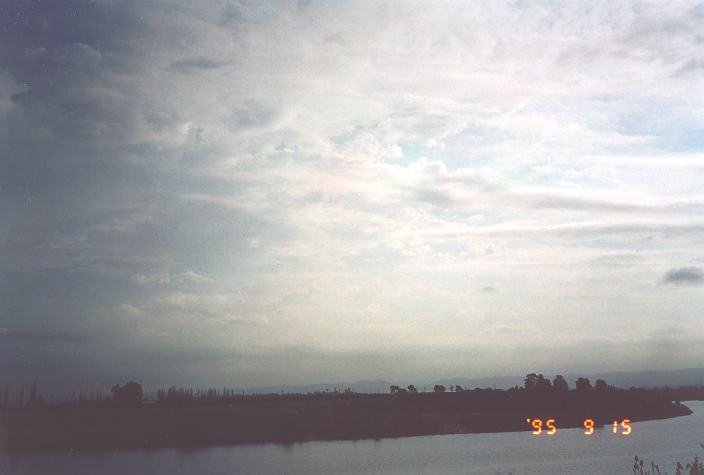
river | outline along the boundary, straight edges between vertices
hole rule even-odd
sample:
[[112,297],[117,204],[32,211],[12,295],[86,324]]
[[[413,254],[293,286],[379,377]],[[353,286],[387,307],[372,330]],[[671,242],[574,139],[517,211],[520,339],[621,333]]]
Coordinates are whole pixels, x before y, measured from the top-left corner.
[[700,442],[704,442],[704,402],[693,401],[685,403],[695,412],[691,415],[667,420],[632,423],[632,433],[627,436],[613,434],[610,427],[596,430],[592,436],[585,436],[581,429],[558,429],[556,436],[532,436],[529,431],[508,433],[429,436],[393,439],[328,442],[311,442],[288,445],[269,444],[185,450],[166,449],[68,453],[54,452],[35,454],[0,454],[0,474],[117,474],[148,474],[152,475],[261,473],[269,474],[388,473],[396,474],[419,473],[448,474],[536,474],[540,473],[579,474],[632,474],[633,456],[637,455],[646,459],[648,469],[653,458],[662,470],[674,475],[677,460],[685,464],[697,455],[704,456]]

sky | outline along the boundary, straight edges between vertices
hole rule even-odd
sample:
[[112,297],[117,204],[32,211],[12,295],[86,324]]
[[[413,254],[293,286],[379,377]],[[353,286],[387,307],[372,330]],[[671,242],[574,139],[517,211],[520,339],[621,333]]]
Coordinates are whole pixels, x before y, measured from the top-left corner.
[[377,1],[22,1],[0,3],[0,383],[17,387],[33,383],[52,391],[106,387],[134,379],[149,389],[173,384],[241,387],[379,379],[423,382],[442,378],[704,367],[704,34],[703,2]]

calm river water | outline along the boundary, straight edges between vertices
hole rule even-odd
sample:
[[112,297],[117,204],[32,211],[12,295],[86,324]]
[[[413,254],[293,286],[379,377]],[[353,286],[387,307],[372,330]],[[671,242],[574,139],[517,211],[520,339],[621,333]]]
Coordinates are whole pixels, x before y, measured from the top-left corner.
[[704,442],[704,402],[694,401],[685,403],[694,411],[693,415],[668,420],[632,423],[633,433],[629,436],[614,435],[609,427],[597,431],[589,438],[579,429],[561,429],[554,437],[532,436],[528,431],[496,434],[429,436],[395,439],[331,442],[311,442],[285,446],[272,444],[187,450],[136,450],[117,452],[47,453],[26,455],[0,455],[0,474],[7,474],[230,474],[244,473],[291,474],[363,473],[504,474],[570,473],[579,474],[631,473],[634,454],[655,462],[672,475],[677,460],[685,464],[696,455],[704,456],[700,442]]

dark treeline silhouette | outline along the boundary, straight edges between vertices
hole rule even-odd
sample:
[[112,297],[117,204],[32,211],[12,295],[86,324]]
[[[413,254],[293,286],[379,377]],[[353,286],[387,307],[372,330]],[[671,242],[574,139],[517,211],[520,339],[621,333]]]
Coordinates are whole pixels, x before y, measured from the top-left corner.
[[37,384],[33,383],[27,392],[24,388],[19,388],[16,392],[13,400],[9,386],[0,386],[0,408],[19,407],[35,407],[45,404],[43,396],[39,393]]
[[[349,387],[342,390],[336,388],[332,391],[319,391],[302,394],[298,393],[259,393],[249,394],[230,388],[179,388],[173,386],[166,389],[157,389],[155,405],[166,407],[191,407],[227,405],[237,403],[270,402],[304,400],[312,401],[317,400],[329,400],[347,398],[359,398],[378,397],[378,394],[356,393]],[[407,391],[400,388],[396,391]]]
[[[229,388],[170,388],[157,391],[155,401],[143,401],[142,387],[136,382],[112,386],[111,397],[100,396],[89,403],[74,400],[58,404],[6,405],[0,412],[0,423],[5,429],[0,436],[0,447],[7,450],[112,448],[189,447],[225,444],[357,439],[422,435],[530,430],[525,418],[555,419],[558,428],[581,427],[585,418],[594,420],[597,427],[627,418],[633,421],[667,418],[692,413],[685,406],[673,401],[701,398],[704,394],[704,388],[617,389],[600,380],[576,379],[573,390],[560,374],[552,379],[530,372],[522,385],[505,390],[489,389],[466,389],[456,384],[436,385],[430,390],[419,391],[415,385],[391,385],[389,394],[359,394],[350,389],[303,394],[244,394]],[[4,402],[6,390],[0,392]],[[37,394],[36,388],[28,394]]]
[[[14,394],[9,386],[0,386],[0,409],[5,408],[9,408],[34,407],[44,405],[48,403],[40,392],[36,383],[33,383],[29,389],[22,387],[15,390]],[[77,404],[96,403],[109,401],[111,399],[105,396],[102,390],[84,391],[74,392],[70,398],[61,401],[61,404]]]
[[142,403],[143,393],[141,385],[135,382],[127,382],[124,386],[116,385],[112,386],[111,392],[113,395],[113,401],[117,404],[123,406],[138,406]]

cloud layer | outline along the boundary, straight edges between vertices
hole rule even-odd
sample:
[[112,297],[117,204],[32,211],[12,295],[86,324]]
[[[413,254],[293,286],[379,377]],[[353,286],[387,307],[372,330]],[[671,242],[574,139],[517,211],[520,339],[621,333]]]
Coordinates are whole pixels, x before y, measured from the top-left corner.
[[704,283],[704,273],[701,268],[695,267],[683,267],[681,268],[674,268],[668,271],[663,278],[663,282],[667,284],[699,284]]
[[[701,287],[657,285],[701,281],[704,196],[704,86],[700,29],[704,8],[697,2],[643,3],[379,2],[214,2],[208,7],[187,2],[76,2],[5,2],[0,8],[0,326],[0,373],[15,385],[38,379],[55,386],[102,383],[129,376],[153,384],[186,383],[249,385],[383,378],[407,380],[562,370],[638,369],[701,365],[704,360],[681,349],[656,358],[652,350],[703,334]],[[558,344],[560,356],[535,343]]]

